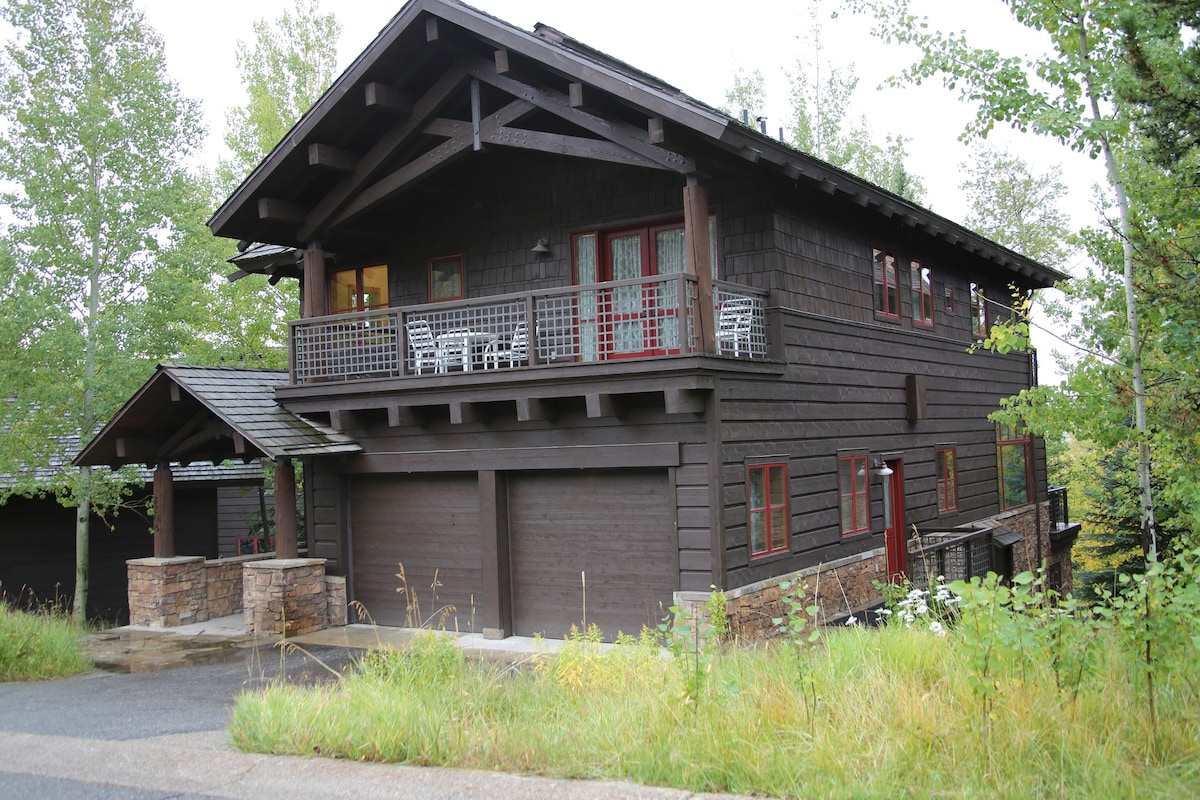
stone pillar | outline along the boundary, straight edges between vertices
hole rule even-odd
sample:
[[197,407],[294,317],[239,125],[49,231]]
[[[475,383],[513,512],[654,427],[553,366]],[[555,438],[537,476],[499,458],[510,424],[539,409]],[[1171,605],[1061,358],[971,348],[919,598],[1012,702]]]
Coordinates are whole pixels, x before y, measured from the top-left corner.
[[277,559],[294,559],[298,557],[298,545],[296,503],[296,481],[294,464],[290,458],[281,457],[276,460],[275,475],[274,517],[275,521],[275,551]]
[[128,583],[128,597],[131,625],[166,628],[208,620],[205,558],[201,555],[184,557],[135,559],[127,561]]
[[169,559],[175,557],[173,475],[169,462],[160,462],[153,476],[153,489],[154,511],[153,527],[154,557],[160,559]]
[[325,578],[325,559],[276,559],[244,563],[243,570],[244,615],[246,631],[256,635],[279,636],[291,636],[324,629],[329,623]]

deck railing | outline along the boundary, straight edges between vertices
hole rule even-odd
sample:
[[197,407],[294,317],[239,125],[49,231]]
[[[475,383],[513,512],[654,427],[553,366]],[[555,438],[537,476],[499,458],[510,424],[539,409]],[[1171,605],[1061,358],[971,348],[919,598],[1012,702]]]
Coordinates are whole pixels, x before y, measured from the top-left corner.
[[[546,364],[586,362],[695,353],[701,350],[696,322],[697,280],[686,273],[643,278],[305,319],[290,323],[292,383],[454,372]],[[750,359],[766,357],[765,292],[724,282],[714,283],[714,327],[720,354]]]
[[989,527],[968,530],[956,529],[941,531],[922,531],[909,540],[907,558],[908,564],[907,577],[915,587],[927,589],[941,577],[946,583],[959,579],[966,580],[976,576],[983,577],[992,567],[992,531]]
[[1070,525],[1070,518],[1067,488],[1050,486],[1048,490],[1049,519],[1051,530],[1064,528]]

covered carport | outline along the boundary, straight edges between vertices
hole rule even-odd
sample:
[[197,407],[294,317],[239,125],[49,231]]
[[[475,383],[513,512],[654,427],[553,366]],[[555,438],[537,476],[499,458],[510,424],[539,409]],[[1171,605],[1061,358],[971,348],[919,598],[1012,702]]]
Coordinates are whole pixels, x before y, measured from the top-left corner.
[[[143,464],[154,468],[154,557],[129,562],[130,623],[163,627],[200,621],[244,608],[248,629],[273,633],[297,633],[317,626],[317,617],[328,612],[324,601],[319,612],[290,605],[277,589],[299,581],[311,584],[317,574],[325,582],[323,559],[300,559],[298,549],[295,457],[330,456],[362,452],[352,438],[285,410],[274,399],[275,388],[288,382],[286,371],[225,367],[161,366],[73,461],[78,466]],[[177,555],[173,523],[174,490],[173,465],[207,461],[217,464],[227,460],[251,461],[266,458],[274,463],[275,491],[275,559],[227,559],[211,562],[199,556]],[[255,607],[258,585],[262,586],[261,608]],[[310,584],[303,594],[315,594]]]

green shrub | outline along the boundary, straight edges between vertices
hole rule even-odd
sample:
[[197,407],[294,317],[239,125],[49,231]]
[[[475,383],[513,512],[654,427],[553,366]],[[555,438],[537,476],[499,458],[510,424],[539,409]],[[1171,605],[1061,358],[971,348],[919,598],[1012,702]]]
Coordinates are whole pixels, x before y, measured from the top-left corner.
[[46,680],[86,672],[92,668],[92,664],[85,656],[79,643],[80,628],[63,611],[50,608],[29,612],[15,610],[0,601],[0,681]]

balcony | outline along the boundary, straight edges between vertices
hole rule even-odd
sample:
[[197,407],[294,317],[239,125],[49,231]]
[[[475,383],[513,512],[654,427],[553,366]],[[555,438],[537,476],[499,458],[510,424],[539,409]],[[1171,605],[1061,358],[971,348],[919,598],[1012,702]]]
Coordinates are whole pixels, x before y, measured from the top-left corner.
[[969,581],[973,577],[982,577],[994,569],[992,561],[993,547],[993,532],[991,528],[960,528],[948,530],[921,531],[908,541],[908,565],[907,576],[912,585],[918,588],[928,589],[941,577],[947,584],[955,580]]
[[1058,487],[1050,486],[1048,490],[1049,522],[1049,532],[1052,549],[1070,548],[1081,531],[1081,523],[1071,523],[1068,499],[1068,492],[1066,487]]
[[[697,325],[698,283],[694,275],[680,274],[643,278],[305,319],[290,323],[290,368],[292,385],[439,374],[463,374],[484,370],[531,369],[546,365],[582,364],[633,358],[650,358],[697,354],[703,350]],[[713,324],[718,354],[740,359],[766,359],[767,353],[764,312],[766,292],[723,282],[713,282]]]

